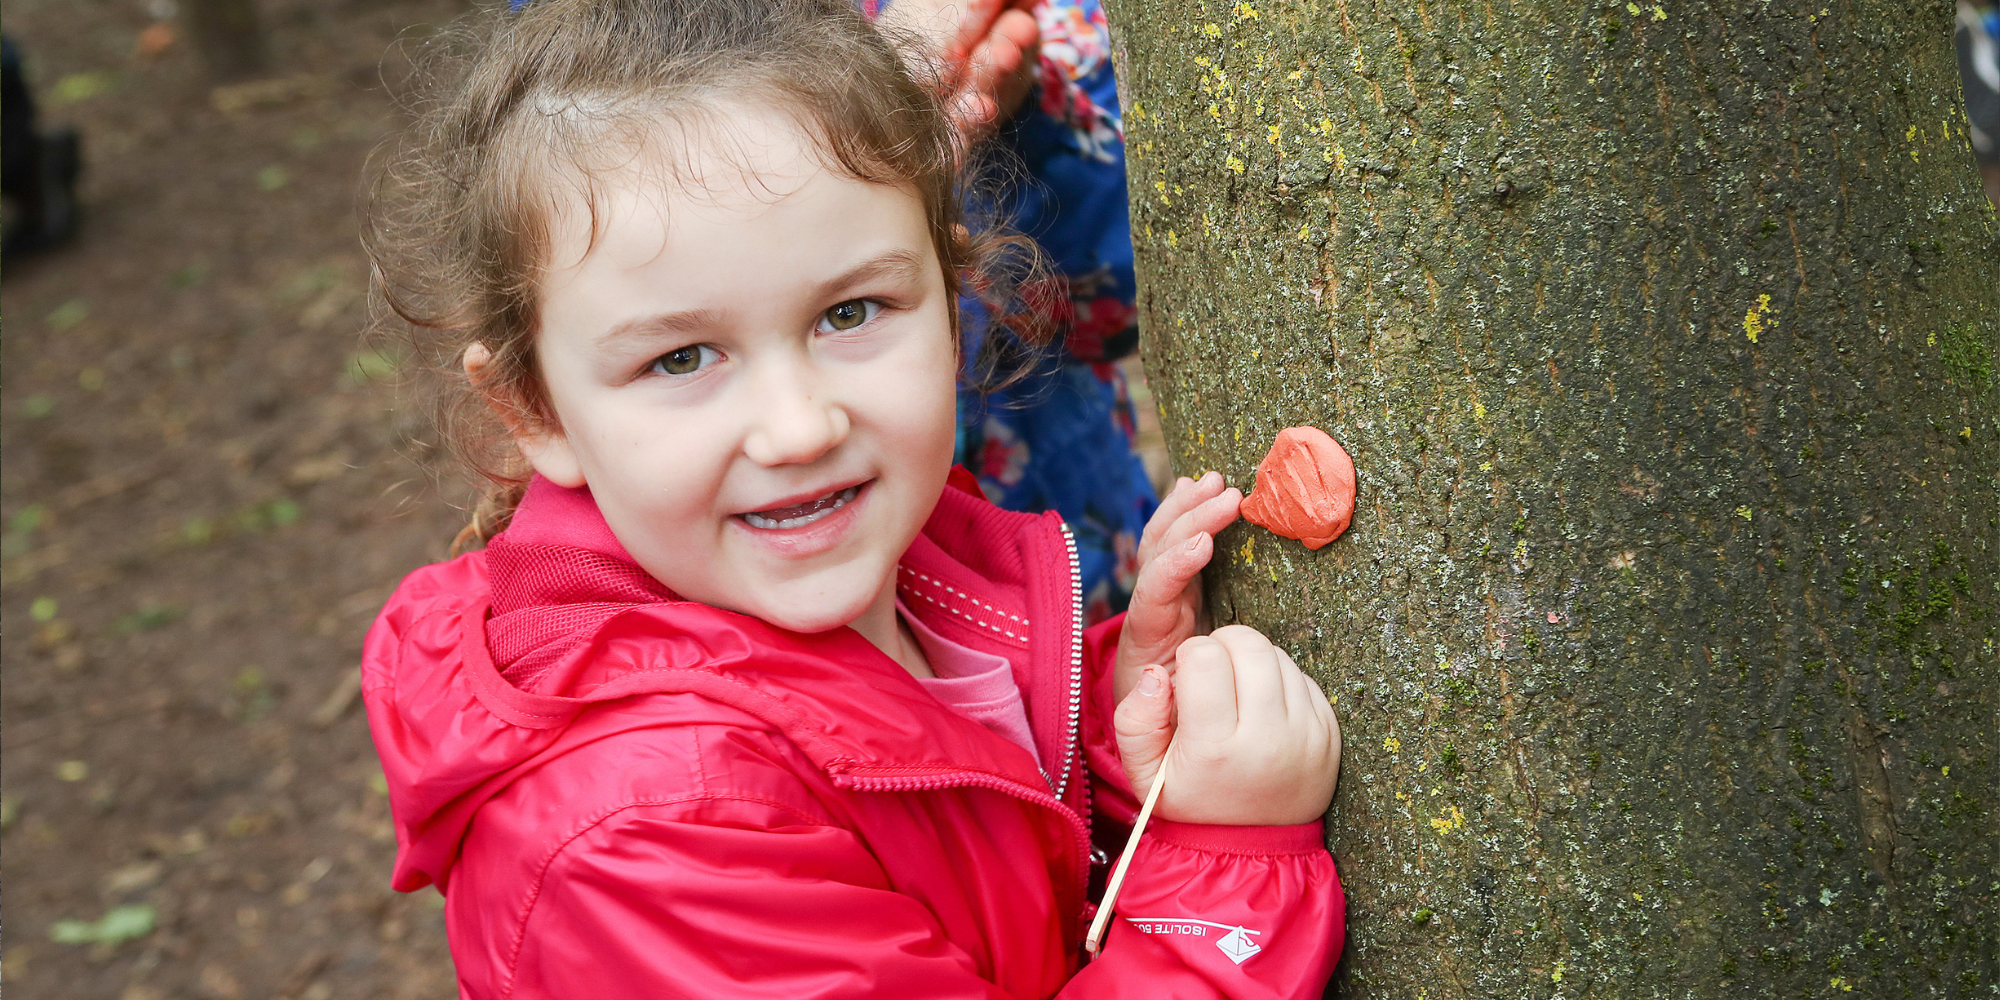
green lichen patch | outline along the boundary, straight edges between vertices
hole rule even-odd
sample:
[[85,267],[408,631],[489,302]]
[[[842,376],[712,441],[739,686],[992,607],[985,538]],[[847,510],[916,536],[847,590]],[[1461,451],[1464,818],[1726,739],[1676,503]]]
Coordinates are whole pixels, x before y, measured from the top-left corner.
[[1994,372],[1992,353],[1972,321],[1965,321],[1948,327],[1936,338],[1944,366],[1952,380],[1982,394],[1992,381]]

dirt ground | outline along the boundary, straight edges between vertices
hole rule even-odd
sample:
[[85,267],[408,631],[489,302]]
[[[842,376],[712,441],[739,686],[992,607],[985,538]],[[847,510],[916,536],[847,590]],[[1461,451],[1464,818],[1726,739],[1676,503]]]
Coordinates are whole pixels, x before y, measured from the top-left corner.
[[86,219],[79,240],[61,251],[4,265],[0,518],[4,520],[4,724],[0,724],[6,992],[21,998],[444,998],[455,994],[436,893],[397,895],[386,884],[394,847],[379,771],[355,693],[360,642],[371,617],[402,572],[442,555],[459,519],[418,464],[429,430],[394,408],[378,362],[360,353],[367,280],[353,210],[363,158],[395,124],[390,92],[405,71],[390,42],[457,15],[463,5],[435,0],[314,0],[263,4],[274,70],[267,80],[216,92],[185,37],[148,56],[163,3],[7,0],[5,29],[22,44],[47,122],[79,125],[84,135]]
[[411,46],[466,7],[450,0],[277,0],[262,5],[274,69],[266,78],[217,90],[186,37],[172,36],[170,0],[7,0],[5,28],[24,48],[46,123],[77,125],[84,132],[86,221],[77,242],[55,253],[5,264],[0,490],[3,697],[0,701],[0,878],[5,887],[4,984],[18,998],[444,998],[455,994],[436,893],[396,894],[387,886],[394,845],[380,774],[356,695],[359,646],[372,616],[402,573],[442,556],[461,518],[448,501],[464,492],[426,470],[432,434],[417,407],[401,406],[377,356],[362,350],[367,270],[357,242],[355,195],[366,154],[398,124],[394,98],[409,70],[391,42]]

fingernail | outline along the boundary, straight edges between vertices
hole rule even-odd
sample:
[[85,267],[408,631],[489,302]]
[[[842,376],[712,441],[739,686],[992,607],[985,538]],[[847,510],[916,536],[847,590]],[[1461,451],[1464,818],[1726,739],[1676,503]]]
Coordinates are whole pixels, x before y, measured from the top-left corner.
[[1204,539],[1208,537],[1207,532],[1199,532],[1187,542],[1186,551],[1191,553],[1198,551]]
[[1160,691],[1162,686],[1157,667],[1149,666],[1142,671],[1142,676],[1137,685],[1137,689],[1140,694],[1147,697],[1156,696]]

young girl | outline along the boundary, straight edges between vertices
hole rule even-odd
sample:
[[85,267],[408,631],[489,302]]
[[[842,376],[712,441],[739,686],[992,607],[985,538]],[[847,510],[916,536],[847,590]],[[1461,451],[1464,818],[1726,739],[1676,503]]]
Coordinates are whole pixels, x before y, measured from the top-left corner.
[[[398,890],[437,884],[465,997],[1318,996],[1339,956],[1344,902],[1319,824],[1337,777],[1338,729],[1326,698],[1281,650],[1243,626],[1199,636],[1199,572],[1242,497],[1214,475],[1179,482],[1146,529],[1130,613],[1086,632],[1073,538],[1057,516],[1002,512],[952,468],[957,290],[988,285],[981,253],[957,218],[951,133],[936,99],[844,0],[553,0],[499,24],[396,174],[405,201],[378,214],[370,239],[384,296],[458,364],[467,397],[492,418],[515,465],[484,466],[505,488],[486,549],[412,573],[392,598],[366,641],[364,691],[395,808]],[[1086,965],[1081,944],[1105,868],[1163,766],[1167,775],[1100,953]]]

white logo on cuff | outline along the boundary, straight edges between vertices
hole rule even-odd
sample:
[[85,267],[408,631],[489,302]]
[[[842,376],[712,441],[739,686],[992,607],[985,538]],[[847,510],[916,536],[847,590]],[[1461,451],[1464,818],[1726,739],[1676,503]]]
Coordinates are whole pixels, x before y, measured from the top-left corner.
[[1156,918],[1126,917],[1126,922],[1143,933],[1158,935],[1186,935],[1207,938],[1212,928],[1224,932],[1215,945],[1235,964],[1240,965],[1263,949],[1250,938],[1264,933],[1241,926],[1187,918]]

